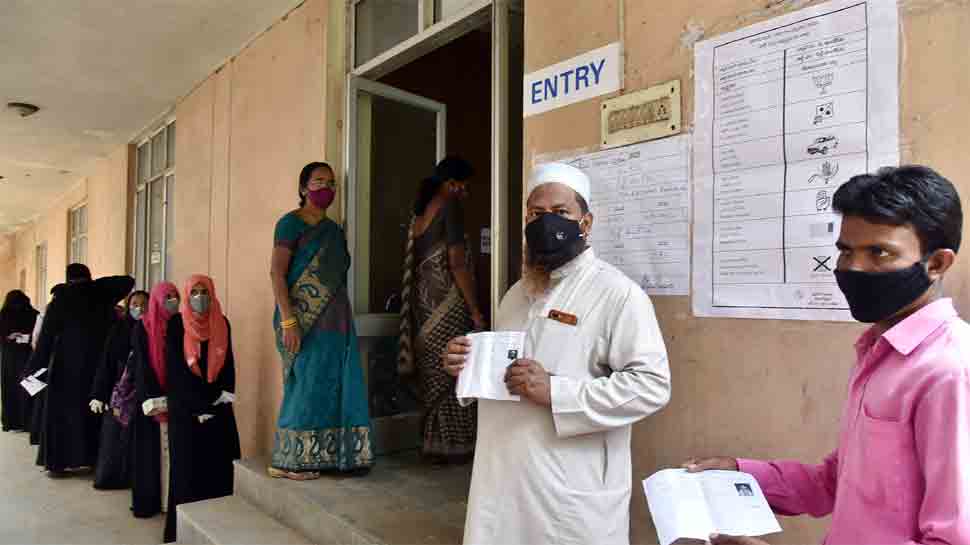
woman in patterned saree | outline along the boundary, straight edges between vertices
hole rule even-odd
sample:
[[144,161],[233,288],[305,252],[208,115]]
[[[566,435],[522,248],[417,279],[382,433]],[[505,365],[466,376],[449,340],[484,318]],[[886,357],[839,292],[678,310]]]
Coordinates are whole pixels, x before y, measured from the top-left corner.
[[324,163],[310,163],[301,170],[299,181],[300,208],[283,216],[276,225],[271,274],[277,306],[274,319],[278,349],[282,359],[284,391],[269,474],[274,477],[302,480],[318,478],[321,471],[365,473],[373,463],[368,402],[346,283],[350,259],[343,230],[325,215],[334,198],[336,187],[332,168]]
[[425,412],[423,426],[423,452],[431,463],[466,462],[473,453],[475,445],[476,406],[461,407],[455,396],[456,380],[445,373],[440,362],[446,343],[454,337],[463,335],[474,329],[484,329],[485,321],[477,303],[474,277],[468,259],[461,201],[467,194],[466,183],[473,173],[471,165],[459,157],[447,157],[436,166],[434,175],[422,181],[414,211],[415,216],[410,229],[405,260],[402,298],[399,370],[403,373],[412,372],[416,367],[421,379]]

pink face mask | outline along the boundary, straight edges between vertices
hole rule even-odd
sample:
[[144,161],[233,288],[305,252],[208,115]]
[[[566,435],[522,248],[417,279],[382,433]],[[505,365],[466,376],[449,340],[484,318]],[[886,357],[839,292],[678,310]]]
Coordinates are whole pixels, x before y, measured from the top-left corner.
[[328,188],[321,188],[323,189],[314,190],[307,192],[308,199],[316,206],[325,210],[331,205],[335,197],[335,190]]

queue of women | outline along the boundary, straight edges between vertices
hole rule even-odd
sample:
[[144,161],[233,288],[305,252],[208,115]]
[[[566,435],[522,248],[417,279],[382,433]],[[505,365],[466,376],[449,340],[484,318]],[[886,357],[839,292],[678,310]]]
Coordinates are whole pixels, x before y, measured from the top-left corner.
[[[199,274],[187,279],[182,293],[170,282],[156,285],[151,292],[133,291],[125,299],[124,316],[116,316],[108,281],[126,280],[122,277],[91,279],[80,266],[72,265],[68,283],[53,289],[53,299],[37,329],[38,314],[23,291],[10,291],[0,312],[3,422],[4,431],[27,431],[38,448],[37,464],[45,468],[52,479],[94,474],[94,487],[103,490],[132,489],[131,514],[140,519],[167,513],[164,541],[176,541],[175,509],[177,505],[232,494],[232,461],[239,458],[239,441],[232,406],[235,378],[229,322],[222,313],[212,280]],[[46,387],[32,396],[20,384],[22,378],[35,375]],[[85,357],[93,351],[77,349],[81,338],[86,345],[101,345],[94,358]],[[90,312],[71,315],[82,299]],[[126,281],[129,291],[134,280]]]
[[[93,474],[97,489],[131,489],[131,512],[138,519],[166,513],[164,542],[176,541],[176,506],[233,494],[233,463],[241,454],[233,407],[236,378],[230,321],[224,316],[212,278],[195,274],[185,281],[181,291],[171,282],[161,282],[148,291],[131,291],[135,280],[129,277],[92,278],[85,265],[69,265],[66,283],[56,286],[43,316],[20,289],[9,292],[0,311],[2,430],[26,432],[38,449],[37,462],[53,479]],[[350,258],[343,230],[326,215],[337,194],[332,167],[314,162],[303,168],[298,178],[299,208],[284,215],[276,224],[271,263],[272,286],[276,305],[273,321],[281,364],[284,391],[268,475],[277,478],[309,481],[329,472],[365,476],[374,462],[368,400],[347,286]],[[464,463],[470,459],[475,447],[475,409],[457,405],[454,380],[441,369],[440,356],[448,339],[486,326],[477,302],[460,206],[473,168],[464,160],[452,157],[443,160],[420,186],[407,242],[398,371],[419,374],[424,396],[423,452],[430,463]],[[46,386],[32,395],[21,384],[26,379]]]

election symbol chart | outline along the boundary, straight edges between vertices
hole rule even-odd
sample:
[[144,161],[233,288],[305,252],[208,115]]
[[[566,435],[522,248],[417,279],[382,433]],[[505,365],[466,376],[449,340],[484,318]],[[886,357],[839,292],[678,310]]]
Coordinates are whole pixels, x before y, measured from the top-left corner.
[[855,175],[898,163],[898,33],[897,8],[894,0],[848,1],[836,0],[697,44],[695,51],[695,129],[693,155],[695,201],[693,289],[693,309],[698,316],[831,320],[849,320],[847,305],[834,280],[840,219],[832,210],[832,197],[839,186]]

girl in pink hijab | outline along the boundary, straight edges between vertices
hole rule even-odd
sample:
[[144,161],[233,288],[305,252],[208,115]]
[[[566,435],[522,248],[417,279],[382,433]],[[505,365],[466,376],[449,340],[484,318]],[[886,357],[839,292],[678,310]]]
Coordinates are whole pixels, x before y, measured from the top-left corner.
[[226,496],[233,494],[233,461],[240,458],[239,438],[233,408],[235,397],[235,372],[230,325],[223,313],[212,278],[194,274],[185,282],[179,313],[170,320],[166,334],[165,352],[171,465],[168,508],[164,540],[169,543],[176,540],[176,507],[181,504]]
[[169,320],[178,313],[180,302],[178,290],[171,282],[161,282],[152,289],[147,309],[142,320],[132,328],[132,366],[134,370],[137,413],[132,422],[133,459],[132,508],[135,518],[146,518],[155,516],[163,510],[167,481],[164,477],[168,466],[167,414],[166,405],[167,380],[165,352],[165,342]]

